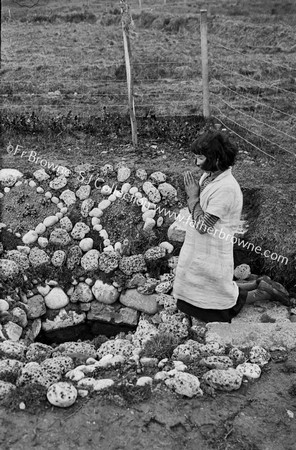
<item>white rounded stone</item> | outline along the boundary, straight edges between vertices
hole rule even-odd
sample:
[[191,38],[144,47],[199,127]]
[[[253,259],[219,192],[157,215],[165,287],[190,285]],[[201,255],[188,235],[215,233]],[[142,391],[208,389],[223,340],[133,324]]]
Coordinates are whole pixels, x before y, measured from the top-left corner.
[[159,216],[156,222],[156,226],[158,227],[161,227],[163,225],[164,219],[161,215],[160,218]]
[[15,184],[19,178],[20,178],[24,175],[21,172],[16,169],[13,169],[8,168],[4,169],[1,169],[0,172],[0,183],[2,183],[2,185],[11,186]]
[[10,191],[10,187],[5,187],[4,190],[5,193],[8,193]]
[[98,279],[92,287],[92,290],[93,294],[97,301],[101,302],[105,304],[111,304],[115,303],[119,296],[119,293],[117,289],[113,286]]
[[103,211],[104,210],[109,207],[111,203],[110,201],[106,199],[107,200],[103,200],[98,204],[98,208]]
[[152,386],[153,380],[151,377],[145,376],[146,377],[141,377],[137,380],[136,385],[137,386],[145,386],[147,385]]
[[38,235],[39,235],[43,234],[46,230],[46,225],[45,227],[44,223],[40,223],[36,226],[35,231]]
[[121,253],[122,247],[122,246],[121,242],[116,242],[114,246],[115,251]]
[[114,251],[114,247],[111,245],[109,245],[103,248],[105,249],[102,251],[107,252],[113,252]]
[[63,290],[59,287],[54,287],[44,298],[46,306],[50,309],[59,309],[63,308],[68,305],[69,301],[68,297]]
[[150,179],[154,182],[158,183],[162,183],[166,181],[166,175],[163,173],[159,171],[158,171],[156,172],[155,172],[150,175]]
[[58,222],[58,218],[55,216],[49,216],[44,219],[43,223],[46,227],[50,227],[52,226]]
[[54,196],[51,198],[51,202],[57,205],[59,202],[59,198]]
[[99,232],[100,231],[102,230],[102,225],[100,224],[98,224],[94,226],[93,227],[94,230]]
[[143,206],[142,204],[141,211],[143,214],[148,211],[149,211],[149,205],[144,204]]
[[17,250],[23,253],[28,255],[30,252],[30,247],[28,246],[17,246]]
[[131,187],[129,191],[130,194],[133,195],[137,193],[138,192],[138,188],[135,186],[133,187]]
[[48,244],[48,239],[44,237],[39,237],[37,243],[38,241],[39,246],[42,248],[46,248]]
[[74,369],[69,371],[64,376],[72,381],[78,382],[79,381],[83,378],[85,378],[85,374],[77,368]]
[[30,230],[23,236],[22,240],[25,245],[29,245],[37,241],[38,237],[38,235],[35,230]]
[[150,209],[146,211],[142,214],[142,220],[145,222],[148,218],[152,218],[152,219],[154,218],[156,214],[156,210],[150,210]]
[[148,231],[152,230],[155,226],[156,222],[153,218],[147,218],[145,221],[144,225],[143,230]]
[[89,216],[91,217],[95,217],[100,218],[103,214],[103,213],[102,209],[98,208],[94,208],[89,212]]
[[77,391],[79,396],[82,398],[84,398],[88,396],[89,392],[88,390],[82,389],[78,389],[78,391]]
[[39,284],[36,288],[39,294],[42,294],[40,295],[45,296],[50,292],[51,288],[49,285],[44,286],[40,285]]
[[55,406],[62,407],[69,407],[74,404],[77,398],[77,391],[75,387],[71,384],[66,382],[59,382],[52,384],[49,388],[47,392],[47,398],[50,403]]
[[29,186],[33,188],[33,187],[37,187],[35,186],[37,185],[35,181],[31,180],[29,182]]
[[82,250],[82,251],[86,252],[92,249],[94,243],[92,238],[85,238],[80,241],[79,246]]
[[96,217],[92,217],[91,222],[93,227],[94,226],[98,224],[100,224],[100,219]]
[[174,249],[174,246],[170,243],[166,241],[159,243],[159,247],[165,248],[167,251],[167,253],[172,253]]
[[63,216],[64,215],[60,212],[58,212],[57,211],[56,216],[58,219],[59,221]]
[[121,193],[128,193],[131,188],[132,187],[130,183],[124,183],[121,188]]
[[101,189],[101,193],[102,195],[106,195],[106,196],[111,194],[112,192],[112,188],[107,185],[104,185]]
[[95,380],[95,383],[93,387],[94,391],[99,391],[105,389],[114,385],[114,381],[111,379],[97,379],[99,380]]
[[244,376],[248,378],[249,379],[258,379],[261,375],[261,368],[256,364],[246,362],[242,364],[241,364],[236,367],[237,372],[242,376]]
[[127,180],[130,176],[131,175],[131,171],[128,167],[124,166],[118,168],[117,179],[119,182],[123,182]]
[[40,193],[44,193],[44,189],[42,187],[38,186],[36,189],[36,192],[42,194]]
[[141,199],[143,196],[144,195],[140,192],[136,192],[135,195],[135,196],[137,199]]
[[123,194],[123,193],[118,190],[116,190],[115,189],[114,194],[117,198],[122,198]]
[[9,310],[9,304],[6,300],[2,299],[0,299],[0,312],[5,312]]
[[109,246],[111,243],[109,239],[104,239],[103,244],[105,247]]
[[106,230],[104,229],[102,229],[99,234],[104,240],[107,239],[108,239],[108,234]]
[[114,202],[116,199],[117,198],[116,195],[112,194],[108,197],[108,199],[110,202]]
[[44,195],[45,197],[50,199],[52,197],[52,193],[49,191],[47,191]]
[[62,207],[60,211],[62,214],[66,214],[68,210],[67,207]]

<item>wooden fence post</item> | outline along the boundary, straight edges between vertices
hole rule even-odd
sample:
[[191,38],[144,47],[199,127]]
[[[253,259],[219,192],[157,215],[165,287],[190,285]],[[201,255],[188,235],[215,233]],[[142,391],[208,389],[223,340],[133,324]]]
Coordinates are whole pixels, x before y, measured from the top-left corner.
[[208,50],[207,27],[207,10],[200,10],[200,21],[201,43],[201,48],[202,70],[202,75],[203,97],[203,114],[205,118],[210,118],[209,91],[209,81],[208,58]]
[[133,146],[136,147],[137,145],[137,124],[136,119],[134,99],[133,86],[133,77],[132,56],[130,40],[130,33],[129,35],[130,28],[133,24],[129,6],[126,0],[120,0],[121,6],[122,23],[123,37],[125,60],[126,72],[127,79],[128,99],[130,117],[132,134],[132,138]]

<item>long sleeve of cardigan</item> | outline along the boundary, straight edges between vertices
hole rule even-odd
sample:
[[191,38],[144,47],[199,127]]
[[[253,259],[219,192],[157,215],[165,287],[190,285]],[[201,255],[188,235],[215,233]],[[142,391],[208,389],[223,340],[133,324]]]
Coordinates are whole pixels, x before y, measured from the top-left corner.
[[215,224],[219,219],[217,216],[207,213],[203,211],[200,205],[200,201],[199,197],[195,197],[193,198],[189,198],[188,201],[188,207],[190,212],[192,216],[193,222],[195,225],[195,227],[200,234],[204,234],[209,230],[207,229],[213,228]]

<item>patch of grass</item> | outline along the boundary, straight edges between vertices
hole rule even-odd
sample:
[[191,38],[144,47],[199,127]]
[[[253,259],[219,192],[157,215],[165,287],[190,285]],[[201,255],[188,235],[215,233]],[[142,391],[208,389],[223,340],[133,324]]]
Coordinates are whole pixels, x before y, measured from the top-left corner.
[[106,336],[102,335],[99,335],[95,337],[92,342],[95,347],[96,350],[98,350],[101,346],[103,343],[108,341],[108,338]]
[[38,384],[31,384],[31,385],[20,387],[18,387],[7,396],[6,399],[2,401],[2,405],[6,407],[9,411],[20,411],[19,405],[22,401],[26,406],[26,411],[35,414],[42,410],[47,403],[46,394],[47,390],[45,387]]
[[105,400],[114,401],[117,403],[125,404],[126,406],[139,403],[146,401],[150,399],[152,394],[150,385],[140,386],[135,386],[124,383],[120,384],[122,385],[113,386],[108,389],[104,390],[99,393],[100,397],[104,398]]
[[276,281],[284,284],[287,289],[292,288],[295,284],[296,253],[295,248],[295,219],[296,215],[295,208],[290,206],[294,204],[294,200],[296,194],[296,184],[289,184],[289,190],[282,186],[263,186],[258,195],[260,206],[257,211],[257,215],[250,218],[250,225],[249,230],[245,237],[249,242],[262,248],[262,252],[269,251],[268,255],[273,257],[264,257],[261,255],[262,266],[262,271]]
[[293,383],[288,390],[288,393],[291,395],[289,396],[296,397],[296,383]]
[[90,12],[83,11],[85,12],[76,12],[65,14],[51,14],[47,15],[43,14],[37,14],[29,18],[24,18],[20,21],[35,23],[36,22],[46,22],[50,23],[61,22],[78,23],[81,22],[96,23],[97,19],[96,15]]
[[178,346],[178,341],[173,334],[169,333],[163,333],[154,336],[149,339],[143,348],[141,356],[156,358],[160,359],[169,358],[172,356],[174,349]]

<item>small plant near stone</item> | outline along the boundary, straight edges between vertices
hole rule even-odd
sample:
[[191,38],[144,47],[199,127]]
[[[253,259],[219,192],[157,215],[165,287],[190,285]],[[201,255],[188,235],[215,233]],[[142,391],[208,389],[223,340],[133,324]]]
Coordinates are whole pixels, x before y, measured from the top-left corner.
[[204,365],[201,365],[200,363],[200,359],[203,359],[201,358],[199,359],[186,364],[187,366],[187,371],[191,374],[201,379],[204,374],[210,370]]
[[102,335],[100,335],[96,336],[93,340],[92,343],[95,347],[96,350],[100,348],[100,347],[103,343],[108,341],[108,338],[106,336]]
[[275,323],[276,321],[276,319],[271,317],[266,313],[263,313],[261,317],[260,318],[260,322],[265,323]]
[[122,406],[128,406],[132,404],[136,404],[150,399],[152,394],[151,387],[147,385],[143,386],[135,386],[125,382],[117,385],[114,385],[108,389],[102,390],[99,394],[100,397],[113,402]]
[[146,343],[142,352],[141,356],[156,358],[160,359],[169,358],[172,356],[174,349],[178,346],[178,342],[174,335],[170,333],[164,333],[162,334],[158,334],[154,336]]
[[18,387],[9,394],[2,403],[3,406],[12,411],[20,411],[20,404],[24,403],[27,412],[35,413],[39,410],[44,408],[47,404],[46,394],[47,390],[44,386],[37,384],[25,385],[27,386]]
[[294,382],[290,387],[288,390],[289,395],[293,397],[296,397],[296,383]]

